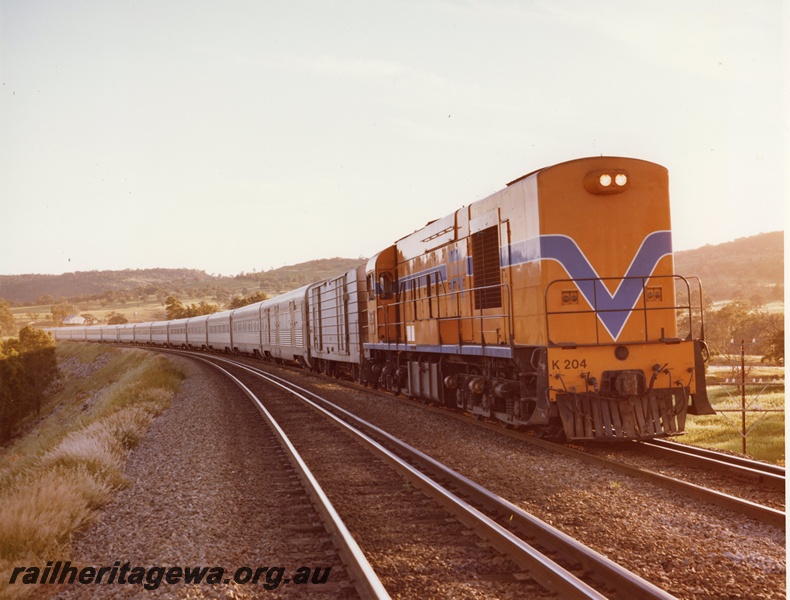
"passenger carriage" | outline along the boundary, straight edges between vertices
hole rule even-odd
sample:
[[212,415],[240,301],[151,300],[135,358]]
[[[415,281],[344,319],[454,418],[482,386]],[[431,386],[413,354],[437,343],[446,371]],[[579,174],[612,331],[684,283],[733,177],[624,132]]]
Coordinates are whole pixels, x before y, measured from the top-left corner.
[[188,349],[205,350],[208,348],[208,342],[207,325],[208,315],[193,317],[187,319],[186,327],[187,345]]
[[309,365],[309,360],[307,342],[307,320],[306,316],[307,302],[307,291],[310,286],[304,286],[297,289],[261,303],[261,353],[264,358],[296,362]]
[[247,354],[257,356],[262,356],[262,347],[261,338],[262,334],[261,321],[261,312],[265,301],[262,301],[235,309],[231,314],[233,348],[235,353]]
[[134,343],[134,333],[135,325],[127,323],[125,324],[118,325],[118,342],[125,344],[130,344]]
[[169,321],[159,321],[151,324],[150,331],[150,341],[152,345],[159,346],[165,346],[169,345],[168,332]]
[[231,352],[232,346],[230,322],[230,311],[225,311],[208,315],[206,319],[207,333],[207,343],[210,350],[227,352]]
[[139,323],[134,325],[133,335],[135,344],[140,345],[151,345],[151,333],[152,323]]
[[188,346],[187,339],[187,327],[188,317],[174,320],[168,322],[168,343],[171,348],[185,348]]
[[117,325],[105,325],[100,327],[101,331],[101,338],[104,343],[117,343],[119,334]]

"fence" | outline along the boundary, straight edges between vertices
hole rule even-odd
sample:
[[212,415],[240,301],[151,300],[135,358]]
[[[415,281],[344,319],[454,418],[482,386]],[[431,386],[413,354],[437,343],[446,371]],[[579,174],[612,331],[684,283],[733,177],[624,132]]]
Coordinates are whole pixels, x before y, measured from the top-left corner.
[[[730,427],[741,436],[743,453],[747,454],[747,437],[762,420],[772,413],[785,413],[784,401],[778,406],[774,406],[775,402],[767,397],[768,393],[784,392],[784,377],[767,376],[761,377],[749,377],[752,367],[746,367],[745,353],[746,345],[742,339],[739,348],[739,364],[735,363],[726,367],[730,372],[723,382],[715,380],[708,386],[710,395],[712,389],[720,389],[725,392],[724,400],[717,403],[715,407],[716,412],[724,418]],[[750,422],[746,417],[750,414],[761,414],[758,418]],[[740,416],[739,422],[736,415]]]

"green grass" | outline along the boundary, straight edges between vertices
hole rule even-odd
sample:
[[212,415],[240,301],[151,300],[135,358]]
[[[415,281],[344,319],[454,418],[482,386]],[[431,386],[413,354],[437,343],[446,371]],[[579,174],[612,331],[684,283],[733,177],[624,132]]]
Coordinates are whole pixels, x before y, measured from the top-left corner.
[[[783,384],[746,384],[746,454],[753,458],[780,465],[785,465],[785,396]],[[718,414],[709,416],[689,416],[686,425],[686,433],[679,441],[700,446],[743,454],[742,415],[742,399],[740,387],[732,384],[709,384],[708,391],[709,401]],[[769,410],[782,412],[765,412]]]
[[[16,564],[42,565],[53,558],[68,559],[72,535],[92,522],[98,509],[111,498],[113,491],[125,485],[123,471],[128,453],[139,441],[155,417],[168,407],[184,375],[162,356],[139,350],[125,350],[85,344],[68,344],[57,347],[59,362],[68,370],[60,387],[48,400],[38,418],[27,423],[24,434],[0,452],[0,574],[0,597],[22,597],[31,593],[29,586],[7,585],[7,575]],[[81,365],[94,364],[98,360],[107,361],[87,377],[79,377]]]

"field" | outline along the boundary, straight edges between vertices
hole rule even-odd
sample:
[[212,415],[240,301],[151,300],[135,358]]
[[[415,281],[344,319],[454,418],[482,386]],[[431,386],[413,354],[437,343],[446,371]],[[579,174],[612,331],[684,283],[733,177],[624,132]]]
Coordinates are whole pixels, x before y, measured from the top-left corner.
[[739,358],[734,366],[722,361],[710,365],[708,371],[708,397],[717,414],[710,416],[688,416],[686,434],[677,440],[695,445],[742,454],[743,448],[742,411],[745,391],[746,421],[746,452],[750,457],[780,465],[785,465],[785,392],[783,367],[769,367],[761,365],[758,357],[746,357],[746,384],[743,389],[740,384],[741,375]]
[[[106,323],[107,315],[112,312],[121,314],[131,323],[164,320],[166,317],[165,306],[161,299],[152,296],[144,300],[135,299],[123,304],[104,305],[99,301],[86,302],[78,304],[79,314],[90,314],[100,321]],[[23,327],[31,323],[39,323],[50,318],[51,305],[41,305],[39,306],[11,307],[11,311],[19,328]],[[178,297],[184,305],[198,304],[202,301],[213,304],[217,303],[213,298],[197,297],[188,297]]]

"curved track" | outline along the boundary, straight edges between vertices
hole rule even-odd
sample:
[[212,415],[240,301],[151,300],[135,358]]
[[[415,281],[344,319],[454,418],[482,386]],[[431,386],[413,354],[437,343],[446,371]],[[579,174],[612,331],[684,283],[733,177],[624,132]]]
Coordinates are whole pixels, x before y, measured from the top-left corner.
[[[668,598],[672,596],[566,535],[390,435],[315,394],[260,369],[232,359],[216,357],[200,358],[216,365],[220,363],[240,375],[230,375],[251,395],[240,379],[242,372],[286,390],[348,432],[377,456],[426,493],[458,519],[525,570],[540,584],[566,598],[602,598],[613,592],[617,597]],[[572,566],[569,571],[555,561]],[[606,595],[595,589],[592,584],[605,591]],[[584,582],[574,573],[583,573]]]
[[240,380],[213,360],[191,355],[189,356],[211,365],[231,379],[257,407],[272,432],[285,452],[290,463],[317,510],[329,534],[353,580],[353,584],[362,598],[389,598],[389,595],[368,562],[365,556],[317,481],[285,433],[257,396]]

